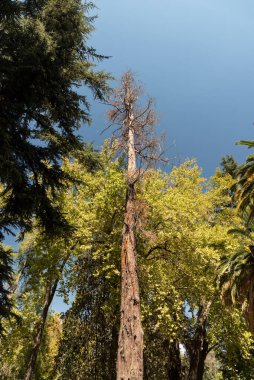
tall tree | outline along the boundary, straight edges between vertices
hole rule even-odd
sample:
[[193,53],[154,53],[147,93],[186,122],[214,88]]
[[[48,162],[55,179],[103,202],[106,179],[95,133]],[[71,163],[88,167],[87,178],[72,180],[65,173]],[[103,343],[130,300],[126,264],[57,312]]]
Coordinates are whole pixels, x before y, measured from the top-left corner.
[[109,113],[110,122],[119,125],[119,138],[118,143],[120,148],[126,152],[127,158],[126,189],[126,206],[122,236],[121,257],[121,289],[120,326],[118,342],[117,369],[117,380],[138,379],[143,379],[143,332],[141,322],[140,297],[137,262],[136,231],[138,216],[138,201],[136,195],[136,185],[143,169],[142,164],[144,161],[149,164],[158,158],[157,151],[159,141],[153,138],[152,131],[155,122],[155,118],[151,100],[143,107],[139,107],[138,103],[141,93],[141,87],[137,85],[131,72],[126,72],[121,79],[121,88],[115,91],[114,97],[112,103],[114,107]]
[[[1,124],[0,137],[0,180],[4,188],[0,195],[5,198],[0,210],[0,228],[1,238],[15,226],[23,230],[30,228],[32,216],[36,215],[48,232],[55,232],[60,227],[66,226],[66,222],[58,207],[51,202],[65,175],[61,168],[61,161],[64,156],[81,147],[80,140],[76,133],[82,122],[90,123],[89,104],[86,96],[81,94],[78,88],[82,85],[91,90],[96,98],[103,99],[108,89],[107,82],[109,75],[95,70],[93,61],[103,59],[93,48],[87,45],[87,40],[93,28],[93,18],[87,16],[92,4],[76,0],[15,0],[0,1],[0,36],[1,40],[0,55],[0,120]],[[6,275],[1,277],[1,289],[7,276],[9,263],[1,260],[0,272]],[[4,313],[2,304],[8,305],[6,294],[2,293],[6,300],[0,305],[0,313]]]
[[[92,91],[95,97],[102,99],[107,89],[106,81],[109,76],[102,72],[93,71],[93,60],[104,58],[96,54],[95,50],[87,46],[87,40],[93,28],[92,19],[87,16],[90,5],[83,5],[81,0],[36,0],[16,1],[18,11],[13,18],[3,16],[0,25],[1,42],[0,59],[1,134],[0,179],[4,186],[5,204],[1,209],[0,228],[16,225],[22,228],[29,225],[31,216],[35,214],[40,218],[45,226],[52,227],[59,223],[59,214],[51,202],[47,189],[52,191],[59,186],[64,175],[61,169],[61,157],[82,146],[75,132],[83,122],[90,122],[89,105],[86,97],[76,89],[83,84]],[[1,13],[7,12],[4,2],[1,6]]]

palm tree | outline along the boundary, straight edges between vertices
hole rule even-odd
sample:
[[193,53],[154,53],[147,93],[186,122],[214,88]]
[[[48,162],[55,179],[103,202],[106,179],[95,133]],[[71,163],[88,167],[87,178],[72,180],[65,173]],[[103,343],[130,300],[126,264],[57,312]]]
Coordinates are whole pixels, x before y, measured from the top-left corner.
[[[247,223],[249,223],[254,216],[254,154],[250,154],[246,159],[245,163],[239,166],[236,172],[236,182],[234,186],[234,197],[237,202],[237,209],[243,212],[247,212],[248,214]],[[249,149],[254,148],[254,141],[241,140],[238,144],[247,146]]]
[[[236,181],[231,190],[233,199],[236,203],[236,207],[243,219],[243,228],[231,230],[228,233],[245,235],[248,239],[248,243],[241,251],[235,252],[232,256],[222,258],[219,270],[219,281],[222,291],[222,296],[225,303],[234,305],[236,304],[241,305],[244,315],[252,333],[254,336],[254,247],[253,243],[254,219],[254,154],[247,156],[245,163],[237,167],[234,166],[233,175]],[[242,140],[236,144],[247,146],[249,149],[254,148],[254,141]],[[226,157],[224,161],[232,167],[232,162],[231,157]],[[227,172],[228,165],[223,165]]]
[[[251,332],[254,334],[254,245],[249,244],[246,248],[236,252],[230,257],[226,256],[222,258],[219,268],[219,274],[218,279],[222,292],[222,297],[226,305],[240,305],[247,323],[248,323]],[[253,236],[251,228],[246,227],[245,229],[235,229],[228,232],[236,234],[235,233],[247,236],[248,237],[253,240]]]

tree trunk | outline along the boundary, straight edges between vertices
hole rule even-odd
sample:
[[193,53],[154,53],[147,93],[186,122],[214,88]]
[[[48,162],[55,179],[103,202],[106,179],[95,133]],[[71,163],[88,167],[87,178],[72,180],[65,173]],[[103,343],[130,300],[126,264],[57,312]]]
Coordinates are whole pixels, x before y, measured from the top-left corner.
[[205,360],[208,353],[208,342],[206,338],[206,327],[208,314],[210,307],[211,303],[207,303],[209,304],[205,307],[202,305],[199,306],[197,321],[197,327],[189,349],[190,366],[189,369],[188,380],[201,380],[203,379],[205,364]]
[[180,350],[179,343],[176,339],[173,343],[171,343],[167,340],[165,341],[164,341],[163,345],[167,353],[168,360],[167,365],[167,379],[170,380],[181,380],[181,365]]
[[191,353],[190,358],[190,367],[189,369],[188,380],[202,380],[203,378],[205,366],[205,361],[208,351],[208,344],[207,340],[200,337],[200,340],[196,342],[195,347]]
[[24,378],[24,380],[31,380],[35,367],[38,354],[42,339],[42,337],[47,317],[49,308],[53,299],[55,292],[56,291],[59,279],[56,279],[53,284],[49,282],[46,288],[45,299],[43,308],[41,318],[39,322],[34,340],[34,344],[31,353],[27,369]]
[[113,325],[112,330],[112,338],[110,348],[110,354],[109,361],[111,364],[112,365],[111,370],[110,380],[115,380],[116,376],[116,370],[115,366],[117,349],[118,333],[118,327],[115,325]]
[[251,276],[249,280],[248,286],[247,286],[249,290],[248,293],[248,303],[247,307],[244,311],[244,315],[246,319],[250,329],[251,332],[254,336],[254,279],[252,275]]
[[198,366],[197,376],[197,380],[202,380],[203,378],[205,367],[205,362],[208,352],[209,343],[208,342],[206,338],[203,339],[202,349],[201,349],[199,361]]
[[[128,184],[122,243],[121,256],[121,307],[120,311],[121,315],[118,344],[117,367],[117,380],[132,380],[143,379],[143,332],[141,323],[140,300],[138,279],[137,272],[136,249],[136,234],[135,187],[136,165],[134,143],[134,132],[130,126],[128,132],[129,139],[128,144]],[[132,123],[130,116],[128,122]]]

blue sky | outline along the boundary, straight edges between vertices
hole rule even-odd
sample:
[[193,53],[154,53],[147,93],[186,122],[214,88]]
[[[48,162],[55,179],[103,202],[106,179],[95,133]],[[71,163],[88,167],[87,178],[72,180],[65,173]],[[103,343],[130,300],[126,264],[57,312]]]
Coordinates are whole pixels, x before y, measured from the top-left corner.
[[[170,149],[169,156],[174,157],[176,163],[187,158],[196,157],[206,176],[212,175],[222,156],[226,154],[233,154],[239,162],[243,161],[248,153],[247,148],[235,146],[235,142],[241,139],[252,139],[254,135],[254,27],[253,19],[254,11],[254,2],[249,0],[162,0],[158,1],[144,0],[96,0],[98,18],[95,23],[95,31],[89,43],[101,53],[112,57],[98,66],[108,71],[118,79],[125,70],[131,69],[144,85],[146,92],[155,99],[157,112],[160,120],[158,132],[165,132]],[[106,111],[102,106],[91,104],[94,122],[92,127],[83,127],[82,135],[99,146],[104,137],[99,135],[105,125]]]

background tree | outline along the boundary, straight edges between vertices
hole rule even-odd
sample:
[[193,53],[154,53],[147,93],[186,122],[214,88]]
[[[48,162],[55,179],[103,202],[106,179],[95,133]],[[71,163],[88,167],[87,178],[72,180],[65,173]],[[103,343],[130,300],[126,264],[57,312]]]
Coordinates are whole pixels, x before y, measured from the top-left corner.
[[[230,200],[229,191],[232,181],[231,177],[217,172],[213,179],[208,182],[202,177],[199,169],[194,163],[188,162],[178,168],[174,168],[169,176],[159,172],[148,172],[143,185],[143,197],[148,207],[147,224],[144,229],[146,236],[150,234],[150,242],[145,244],[141,272],[145,276],[142,291],[145,340],[145,375],[147,379],[165,378],[198,379],[203,377],[206,369],[205,360],[209,351],[215,350],[217,358],[225,351],[232,360],[231,367],[234,363],[233,354],[238,350],[241,357],[249,358],[252,341],[244,320],[240,312],[228,313],[220,298],[220,294],[216,288],[217,267],[221,256],[243,246],[246,239],[228,235],[228,228],[241,225],[241,219],[236,217],[233,209],[227,206]],[[180,343],[186,349],[185,360],[179,348]]]
[[124,212],[125,198],[125,185],[121,158],[114,161],[106,143],[100,157],[101,168],[92,174],[76,161],[68,164],[68,169],[78,181],[77,189],[65,196],[66,211],[68,210],[72,219],[78,221],[79,228],[75,231],[79,242],[74,250],[78,258],[69,276],[68,282],[71,291],[76,292],[75,300],[71,308],[64,317],[63,332],[63,338],[61,343],[57,365],[57,373],[60,379],[67,379],[71,377],[75,379],[84,378],[113,379],[116,375],[116,361],[119,318],[119,303],[118,296],[120,289],[120,253],[122,226],[122,220]]

